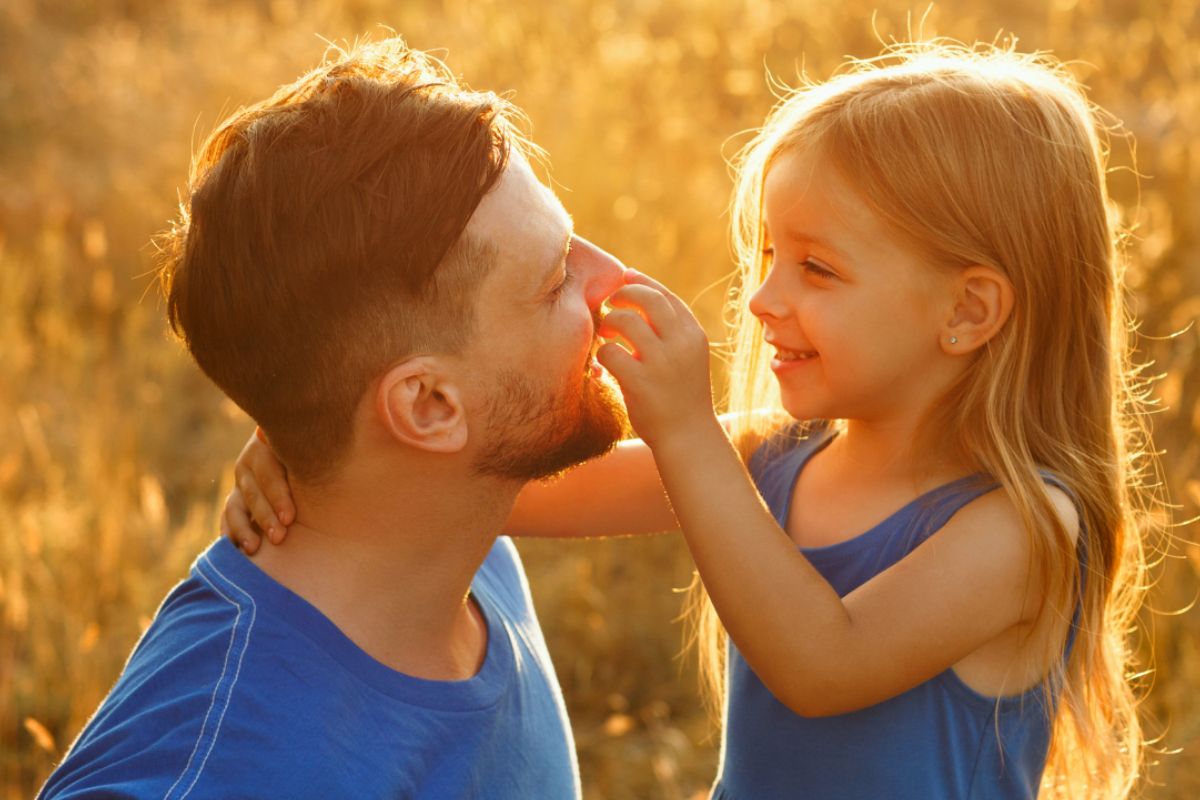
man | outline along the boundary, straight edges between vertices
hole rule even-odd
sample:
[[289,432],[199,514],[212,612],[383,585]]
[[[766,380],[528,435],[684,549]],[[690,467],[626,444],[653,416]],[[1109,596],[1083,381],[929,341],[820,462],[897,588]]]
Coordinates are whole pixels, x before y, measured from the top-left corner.
[[498,534],[523,484],[609,450],[624,428],[619,406],[594,361],[598,305],[621,283],[622,268],[613,258],[572,234],[570,217],[529,169],[529,145],[512,125],[514,110],[495,95],[466,91],[440,64],[392,40],[357,47],[226,121],[207,141],[192,172],[190,201],[163,243],[169,319],[205,373],[255,419],[286,466],[300,513],[290,546],[262,551],[253,564],[226,539],[209,548],[165,601],[109,695],[42,790],[42,797],[558,798],[579,796],[578,772],[562,699],[514,548]]

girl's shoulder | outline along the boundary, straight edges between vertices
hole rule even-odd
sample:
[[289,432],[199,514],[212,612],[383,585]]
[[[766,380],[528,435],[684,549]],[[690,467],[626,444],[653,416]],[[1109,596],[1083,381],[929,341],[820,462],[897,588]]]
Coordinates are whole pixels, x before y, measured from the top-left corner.
[[[1027,580],[1029,565],[1041,561],[1034,555],[1040,552],[1044,559],[1046,551],[1033,540],[1050,532],[1044,530],[1031,532],[1027,529],[1029,524],[1021,509],[1024,504],[1008,490],[999,487],[995,490],[984,493],[959,508],[938,533],[943,541],[952,537],[971,542],[969,552],[989,562],[998,569],[1007,563],[1016,579]],[[1082,515],[1073,492],[1065,482],[1042,470],[1041,476],[1046,493],[1055,514],[1075,551],[1077,566],[1081,568],[1086,561],[1085,539],[1082,535]]]
[[[961,525],[966,524],[971,526],[1018,532],[1024,529],[1018,502],[1010,492],[997,485],[996,490],[984,493],[964,505],[950,522]],[[1043,472],[1042,477],[1046,492],[1060,521],[1073,538],[1078,538],[1081,516],[1073,493],[1067,484],[1048,473]]]

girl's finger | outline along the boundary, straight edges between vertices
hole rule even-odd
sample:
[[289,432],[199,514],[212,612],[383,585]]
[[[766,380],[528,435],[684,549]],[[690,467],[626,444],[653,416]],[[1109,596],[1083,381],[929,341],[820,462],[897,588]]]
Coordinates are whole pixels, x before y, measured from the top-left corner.
[[649,287],[656,290],[663,295],[674,309],[687,309],[687,305],[667,287],[658,281],[632,268],[625,268],[624,279],[627,286],[635,286],[640,285]]
[[606,338],[621,337],[631,345],[636,355],[640,357],[652,350],[660,340],[658,334],[638,311],[630,308],[619,308],[609,312],[604,318],[599,329],[599,336]]
[[638,364],[637,360],[628,350],[616,343],[608,342],[598,348],[596,356],[597,361],[623,386],[632,379]]
[[267,532],[267,536],[274,544],[282,540],[280,533],[284,527],[277,517],[274,509],[262,493],[253,473],[248,470],[235,470],[237,487],[252,519],[260,528]]
[[608,299],[609,305],[614,308],[630,308],[638,310],[650,323],[653,328],[660,333],[670,329],[677,317],[677,312],[667,297],[657,289],[644,285],[627,285],[613,293]]
[[256,476],[263,492],[264,500],[273,510],[281,525],[285,526],[295,520],[295,515],[289,484],[284,473],[280,471],[273,471],[266,474],[257,473]]
[[250,556],[256,553],[261,543],[261,537],[252,525],[240,491],[235,487],[227,497],[223,513],[221,517],[221,533]]
[[279,521],[284,524],[290,524],[294,519],[295,512],[285,468],[267,442],[258,433],[259,429],[244,449],[238,464],[243,465],[252,474],[257,488],[261,489]]

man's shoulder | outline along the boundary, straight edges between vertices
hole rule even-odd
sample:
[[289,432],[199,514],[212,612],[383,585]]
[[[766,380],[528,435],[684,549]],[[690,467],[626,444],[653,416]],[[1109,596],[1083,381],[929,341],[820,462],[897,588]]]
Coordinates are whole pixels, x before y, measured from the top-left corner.
[[514,613],[521,618],[525,617],[532,602],[527,579],[519,553],[512,540],[506,536],[499,536],[476,575],[475,589],[481,588],[491,596],[510,614]]
[[167,595],[130,657],[112,692],[97,714],[97,719],[138,697],[143,700],[139,705],[175,698],[187,703],[192,687],[213,685],[222,675],[241,662],[259,621],[257,606],[252,596],[215,571],[206,554],[198,559],[189,576]]
[[[208,780],[230,757],[241,758],[241,749],[251,749],[265,758],[293,712],[321,691],[311,673],[315,648],[278,616],[261,608],[257,597],[207,559],[207,553],[198,560],[189,577],[172,590],[134,650],[119,678],[42,792],[44,798],[99,796],[167,797]],[[300,676],[288,666],[300,661],[310,669]],[[286,757],[286,747],[274,756]],[[201,790],[187,796],[205,796]]]
[[516,577],[522,577],[524,573],[523,566],[517,549],[510,536],[502,535],[497,538],[484,562],[483,570],[490,572],[509,579]]

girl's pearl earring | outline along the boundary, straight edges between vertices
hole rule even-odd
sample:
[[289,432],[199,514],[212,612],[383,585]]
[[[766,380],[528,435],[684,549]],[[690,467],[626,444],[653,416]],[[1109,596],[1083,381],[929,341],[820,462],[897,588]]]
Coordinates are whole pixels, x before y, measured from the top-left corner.
[[952,336],[951,338],[950,336],[949,342],[951,345],[956,344],[958,343],[958,339],[956,336]]

